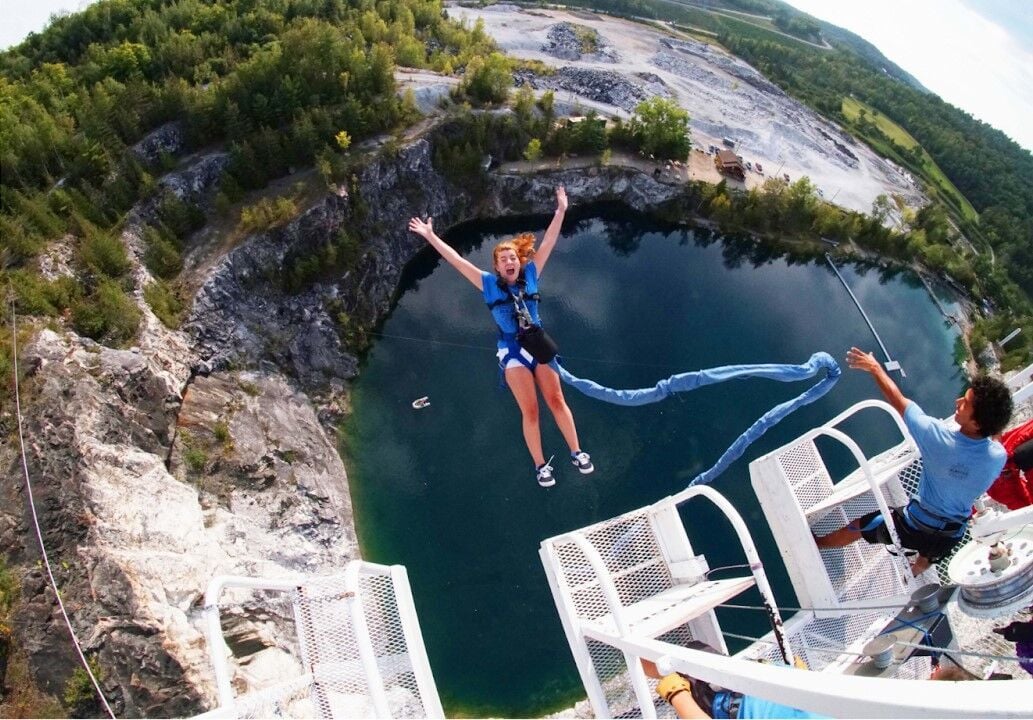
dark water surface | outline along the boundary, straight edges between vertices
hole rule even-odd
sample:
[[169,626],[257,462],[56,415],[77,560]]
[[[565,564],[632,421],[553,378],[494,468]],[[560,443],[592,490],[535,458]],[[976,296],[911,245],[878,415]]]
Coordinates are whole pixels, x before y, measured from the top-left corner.
[[[427,252],[408,267],[400,298],[366,359],[353,395],[354,413],[344,441],[360,541],[367,560],[407,566],[436,682],[448,715],[532,717],[570,704],[584,695],[537,553],[542,539],[644,506],[683,488],[763,412],[810,386],[749,380],[710,387],[654,405],[629,409],[603,404],[566,389],[584,449],[592,454],[597,472],[582,477],[566,461],[567,450],[547,408],[541,405],[545,455],[556,453],[557,486],[540,489],[521,435],[519,412],[508,390],[498,390],[493,324],[477,290],[435,255]],[[779,259],[747,242],[702,237],[621,213],[601,211],[599,216],[569,224],[543,275],[541,316],[574,374],[614,387],[643,387],[676,372],[738,363],[798,363],[822,349],[841,361],[851,344],[877,351],[877,344],[841,284],[823,261]],[[901,388],[933,414],[949,415],[964,381],[951,359],[955,337],[917,279],[846,266],[841,269],[893,355],[909,373]],[[749,483],[748,462],[877,391],[869,375],[846,369],[838,385],[823,399],[789,417],[748,450],[713,486],[730,498],[750,524],[781,605],[796,602]],[[690,504],[683,512],[695,550],[707,553],[711,566],[743,561],[728,524]],[[488,270],[493,243],[517,230],[543,230],[544,219],[465,226],[448,236],[477,265]],[[846,428],[865,448],[876,449],[894,438],[887,423],[854,423]],[[725,611],[719,615],[726,629],[757,636],[767,630],[761,613]],[[432,406],[414,412],[411,400],[428,395]]]

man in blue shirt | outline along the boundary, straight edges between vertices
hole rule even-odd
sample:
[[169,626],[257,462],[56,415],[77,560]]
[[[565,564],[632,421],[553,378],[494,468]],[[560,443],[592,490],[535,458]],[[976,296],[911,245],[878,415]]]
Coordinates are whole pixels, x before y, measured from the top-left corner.
[[[1006,461],[1006,450],[991,438],[1005,429],[1012,412],[1012,398],[1006,386],[997,379],[983,376],[977,377],[963,395],[956,400],[955,429],[944,421],[929,416],[914,402],[905,397],[875,357],[854,347],[846,354],[849,367],[870,373],[887,401],[902,417],[922,456],[923,466],[917,494],[906,507],[892,509],[893,522],[902,545],[919,553],[912,567],[916,576],[946,556],[962,537],[974,502],[998,476]],[[845,527],[815,540],[820,548],[842,547],[863,538],[870,543],[891,544],[891,539],[882,514],[877,511],[856,519]]]

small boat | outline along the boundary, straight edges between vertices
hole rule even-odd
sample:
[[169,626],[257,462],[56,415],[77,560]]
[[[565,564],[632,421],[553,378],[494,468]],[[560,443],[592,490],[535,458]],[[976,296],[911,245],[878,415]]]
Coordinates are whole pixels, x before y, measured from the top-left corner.
[[416,399],[412,403],[412,407],[415,409],[422,409],[430,405],[429,397],[425,396]]

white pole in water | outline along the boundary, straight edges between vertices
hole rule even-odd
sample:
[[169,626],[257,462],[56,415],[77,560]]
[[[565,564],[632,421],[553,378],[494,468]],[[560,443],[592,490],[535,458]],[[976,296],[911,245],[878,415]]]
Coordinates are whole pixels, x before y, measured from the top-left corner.
[[827,252],[825,256],[828,263],[832,268],[855,304],[881,348],[886,358],[884,365],[888,371],[896,370],[900,372],[901,377],[905,378],[906,374],[898,362],[892,359],[886,347],[870,319],[835,264],[830,255]]
[[1003,347],[1004,345],[1019,334],[1021,333],[1022,329],[1021,327],[1015,329],[1004,338],[998,342],[998,345]]

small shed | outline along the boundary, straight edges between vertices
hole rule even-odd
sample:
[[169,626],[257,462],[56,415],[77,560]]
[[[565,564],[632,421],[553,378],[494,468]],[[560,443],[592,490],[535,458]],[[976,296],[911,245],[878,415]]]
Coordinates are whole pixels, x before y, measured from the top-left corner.
[[740,180],[745,180],[745,170],[741,158],[732,151],[725,149],[719,149],[715,159],[715,165],[722,174],[730,175]]

